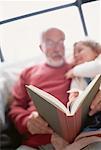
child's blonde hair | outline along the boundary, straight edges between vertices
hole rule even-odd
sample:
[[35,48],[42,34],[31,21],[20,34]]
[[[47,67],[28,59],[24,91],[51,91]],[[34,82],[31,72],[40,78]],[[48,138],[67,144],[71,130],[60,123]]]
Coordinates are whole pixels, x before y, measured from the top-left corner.
[[100,43],[96,42],[92,40],[83,40],[79,41],[75,43],[74,44],[74,48],[77,44],[81,43],[85,45],[86,46],[90,47],[93,51],[97,53],[97,55],[101,54],[101,47]]

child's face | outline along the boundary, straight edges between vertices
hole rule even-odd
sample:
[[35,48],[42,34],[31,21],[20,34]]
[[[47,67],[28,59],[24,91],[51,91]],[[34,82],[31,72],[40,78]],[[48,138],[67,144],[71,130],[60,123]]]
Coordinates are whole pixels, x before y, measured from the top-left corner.
[[74,48],[74,55],[75,63],[78,64],[82,64],[82,63],[94,60],[97,56],[96,51],[95,53],[93,49],[92,51],[92,48],[88,46],[87,46],[80,42],[81,43],[77,43]]

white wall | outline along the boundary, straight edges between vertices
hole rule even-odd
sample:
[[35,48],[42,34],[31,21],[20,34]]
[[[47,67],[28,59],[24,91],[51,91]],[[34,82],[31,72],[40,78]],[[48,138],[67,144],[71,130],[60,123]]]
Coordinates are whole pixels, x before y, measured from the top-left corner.
[[[41,56],[40,59],[42,59],[42,55],[40,50],[38,46],[39,46],[39,40],[41,31],[49,27],[56,27],[60,28],[65,32],[66,36],[66,42],[65,40],[66,48],[66,54],[69,55],[72,51],[72,44],[76,41],[82,39],[80,38],[84,38],[84,34],[77,7],[70,7],[68,8],[67,8],[39,15],[12,22],[2,25],[1,24],[0,31],[0,40],[1,48],[3,51],[4,56],[6,61],[18,61],[24,59],[26,59],[32,57]],[[49,0],[27,1],[21,0],[23,1],[11,1],[3,0],[5,1],[0,1],[0,18],[2,18],[2,20],[18,16],[28,14],[26,13],[31,13],[36,11],[45,9],[69,3],[76,0],[67,0],[61,1],[63,0],[57,1]],[[89,36],[93,39],[100,41],[100,12],[100,8],[99,1],[95,1],[97,2],[92,2],[88,4],[84,4],[82,8],[85,14],[85,18],[87,25]]]

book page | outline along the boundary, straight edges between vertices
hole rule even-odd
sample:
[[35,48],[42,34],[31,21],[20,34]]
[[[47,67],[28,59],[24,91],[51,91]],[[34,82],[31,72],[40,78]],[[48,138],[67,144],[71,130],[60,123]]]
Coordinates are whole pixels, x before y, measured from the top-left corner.
[[64,112],[66,114],[70,114],[69,109],[67,109],[65,105],[56,98],[50,94],[32,85],[27,86],[26,84],[26,87],[34,92],[39,95],[43,98],[45,98],[43,99],[47,101],[56,107],[57,108]]
[[101,75],[97,75],[87,87],[80,95],[81,96],[77,96],[79,97],[72,103],[71,110],[71,114],[73,115],[78,109],[82,104],[85,100],[88,106],[86,107],[90,107],[89,106],[93,100],[96,94],[99,89],[101,81]]

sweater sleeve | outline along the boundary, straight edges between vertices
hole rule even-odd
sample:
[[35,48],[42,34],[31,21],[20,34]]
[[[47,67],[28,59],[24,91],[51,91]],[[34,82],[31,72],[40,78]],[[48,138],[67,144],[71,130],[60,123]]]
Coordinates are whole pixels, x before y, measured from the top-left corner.
[[35,111],[35,108],[27,93],[25,86],[28,82],[30,69],[28,70],[29,69],[25,70],[21,75],[20,78],[15,85],[12,92],[12,102],[9,109],[9,117],[11,120],[15,125],[17,130],[18,130],[20,134],[23,134],[28,132],[26,124],[27,124],[27,121],[28,117],[32,111]]
[[73,68],[73,72],[75,76],[82,77],[93,77],[97,75],[97,74],[101,74],[101,61],[92,61],[88,62],[78,65]]

